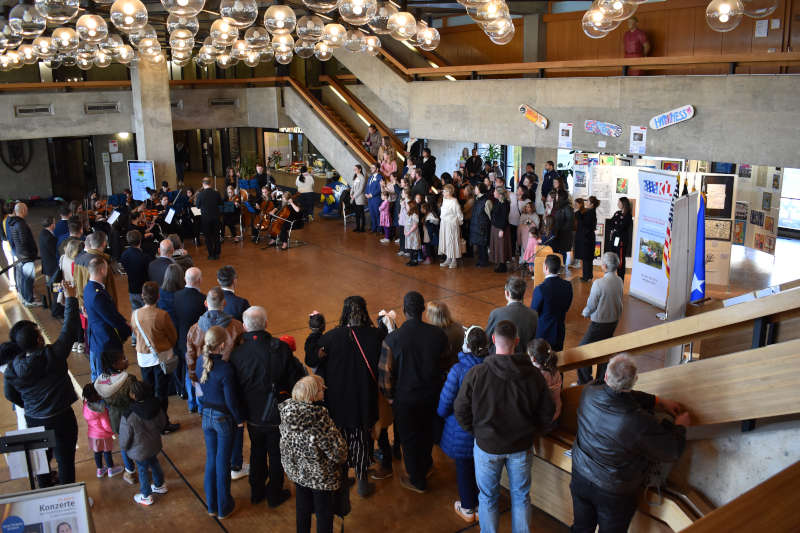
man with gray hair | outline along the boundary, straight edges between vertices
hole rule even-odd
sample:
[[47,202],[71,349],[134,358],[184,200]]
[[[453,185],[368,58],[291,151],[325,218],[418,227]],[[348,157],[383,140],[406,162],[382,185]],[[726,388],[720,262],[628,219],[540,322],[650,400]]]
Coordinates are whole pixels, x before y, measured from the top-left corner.
[[[527,285],[522,277],[510,276],[505,284],[504,293],[507,302],[505,306],[492,310],[489,316],[486,332],[488,338],[492,340],[495,327],[500,321],[507,320],[512,322],[516,327],[520,350],[525,351],[528,343],[536,337],[538,317],[537,311],[526,306],[523,302]],[[490,340],[490,353],[495,353],[495,347],[494,342]]]
[[155,282],[160,286],[163,282],[166,270],[170,265],[176,263],[173,258],[174,246],[170,239],[163,239],[159,244],[159,256],[149,263],[148,270],[148,279]]
[[[266,499],[269,507],[276,507],[288,499],[289,491],[283,488],[284,473],[281,461],[279,444],[280,434],[278,427],[280,420],[276,405],[287,398],[295,383],[306,374],[304,366],[293,355],[287,344],[272,336],[267,330],[267,311],[261,306],[251,306],[243,312],[245,332],[241,337],[241,344],[231,352],[230,362],[234,370],[251,444],[249,481],[251,488],[251,502],[255,504]],[[267,457],[269,457],[269,483],[267,484]]]
[[9,216],[5,224],[5,231],[14,255],[19,262],[18,266],[14,269],[15,283],[22,303],[27,307],[36,307],[41,306],[41,302],[36,302],[34,297],[35,263],[39,253],[33,234],[25,219],[28,213],[27,205],[22,202],[15,203],[13,216]]
[[205,304],[206,296],[201,292],[202,272],[198,267],[191,267],[184,273],[185,287],[176,292],[174,299],[175,314],[177,321],[178,340],[175,348],[176,354],[182,361],[178,367],[177,373],[185,387],[185,394],[190,412],[198,412],[200,404],[196,396],[194,387],[189,378],[185,362],[188,331],[206,311]]
[[99,230],[88,235],[85,242],[85,250],[78,255],[74,262],[74,271],[73,273],[79,301],[82,309],[84,306],[83,298],[84,290],[90,278],[88,267],[90,261],[94,258],[101,258],[107,263],[106,275],[103,281],[104,286],[115,306],[118,308],[118,296],[117,296],[114,270],[111,266],[111,257],[105,253],[108,241],[106,233]]
[[[611,359],[605,372],[605,383],[599,382],[584,387],[578,411],[577,435],[572,450],[572,480],[570,486],[573,502],[574,522],[571,529],[572,533],[593,533],[598,525],[601,532],[626,532],[635,513],[650,463],[676,462],[684,450],[686,441],[686,426],[690,425],[690,415],[676,402],[632,389],[637,377],[637,367],[628,354],[620,354]],[[661,420],[652,413],[656,407],[674,416],[674,423],[665,419]]]
[[[585,317],[590,318],[591,323],[579,345],[583,345],[612,337],[616,328],[622,312],[623,302],[624,281],[616,273],[620,260],[615,252],[606,252],[602,258],[602,266],[605,272],[603,277],[593,282],[586,306],[581,313]],[[589,366],[578,369],[579,384],[585,384],[592,381],[592,368]],[[606,364],[602,363],[598,365],[595,377],[599,381],[605,377]]]

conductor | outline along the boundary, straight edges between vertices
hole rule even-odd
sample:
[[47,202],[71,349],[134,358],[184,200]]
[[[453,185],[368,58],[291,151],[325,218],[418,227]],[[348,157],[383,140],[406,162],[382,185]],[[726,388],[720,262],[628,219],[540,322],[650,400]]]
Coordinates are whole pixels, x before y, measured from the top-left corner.
[[196,194],[195,206],[201,210],[201,225],[205,238],[208,255],[208,259],[213,260],[219,259],[220,253],[220,206],[223,202],[219,193],[211,187],[211,178],[205,177],[202,181],[202,189]]

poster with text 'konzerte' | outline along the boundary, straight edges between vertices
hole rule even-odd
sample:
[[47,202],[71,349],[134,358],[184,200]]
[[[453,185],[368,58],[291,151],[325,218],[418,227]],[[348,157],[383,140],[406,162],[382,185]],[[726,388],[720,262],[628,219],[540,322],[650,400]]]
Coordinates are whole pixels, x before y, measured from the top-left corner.
[[48,533],[91,533],[95,531],[89,508],[84,483],[77,483],[0,496],[1,532]]

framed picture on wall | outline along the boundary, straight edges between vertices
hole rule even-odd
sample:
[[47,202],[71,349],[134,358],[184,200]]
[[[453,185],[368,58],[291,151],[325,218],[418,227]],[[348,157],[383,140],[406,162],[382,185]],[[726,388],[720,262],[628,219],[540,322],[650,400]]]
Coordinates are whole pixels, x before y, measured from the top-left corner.
[[733,209],[733,196],[734,176],[730,175],[704,175],[702,179],[702,188],[706,193],[706,216],[710,218],[731,218]]
[[764,211],[752,210],[750,212],[750,224],[761,227],[764,223]]
[[748,202],[738,201],[735,204],[735,209],[734,218],[737,220],[747,220],[748,210]]
[[705,219],[705,233],[706,239],[711,240],[730,241],[731,239],[732,224],[731,220],[727,220]]
[[678,172],[680,171],[681,163],[680,161],[661,161],[661,169],[667,171],[671,171]]
[[752,173],[752,169],[751,165],[742,164],[737,166],[737,176],[741,178],[751,178]]
[[737,220],[734,222],[732,244],[744,245],[746,233],[747,222],[743,220]]
[[762,210],[767,211],[771,210],[772,208],[771,203],[772,205],[772,193],[764,192],[762,196]]
[[774,217],[770,216],[765,216],[764,221],[764,229],[769,232],[775,232],[775,221]]
[[779,172],[774,172],[772,178],[772,188],[775,190],[780,190],[781,186],[781,173]]

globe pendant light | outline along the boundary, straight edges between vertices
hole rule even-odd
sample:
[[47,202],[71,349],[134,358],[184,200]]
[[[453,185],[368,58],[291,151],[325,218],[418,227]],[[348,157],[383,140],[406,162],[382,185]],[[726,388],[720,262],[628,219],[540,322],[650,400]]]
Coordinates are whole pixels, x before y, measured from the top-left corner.
[[166,58],[163,53],[159,52],[153,55],[143,56],[143,59],[149,63],[156,65],[164,64],[166,62]]
[[588,20],[590,24],[600,31],[608,32],[615,27],[615,21],[611,18],[606,16],[602,10],[597,8],[593,8],[586,11],[582,20],[582,24]]
[[80,7],[79,0],[35,0],[34,4],[37,11],[49,22],[59,24],[66,22],[70,20],[77,15]]
[[591,8],[600,9],[607,18],[616,19],[621,16],[624,10],[624,0],[594,0]]
[[160,0],[165,9],[171,14],[183,16],[197,16],[200,11],[204,8],[205,0]]
[[380,39],[374,35],[369,35],[365,37],[364,44],[364,53],[372,56],[376,56],[379,52],[382,46]]
[[100,68],[105,68],[111,65],[113,59],[111,55],[107,54],[101,50],[99,50],[95,53],[94,60],[94,65]]
[[323,40],[315,44],[315,50],[314,54],[316,58],[320,61],[326,61],[330,60],[333,55],[334,48],[327,42]]
[[186,29],[192,32],[193,36],[197,34],[199,30],[199,23],[196,16],[190,16],[178,15],[171,13],[168,17],[166,22],[167,32],[171,34],[174,31],[178,29]]
[[260,61],[265,62],[269,62],[273,61],[275,53],[271,46],[268,46],[258,51],[260,54]]
[[213,53],[216,58],[216,54],[217,55],[226,51],[227,47],[226,45],[216,43],[209,35],[203,42],[203,46],[207,46],[212,49],[213,49]]
[[76,66],[77,62],[77,56],[74,50],[70,51],[64,53],[60,55],[62,62],[63,66],[67,67],[71,67]]
[[752,18],[763,18],[773,13],[778,8],[778,0],[742,0],[743,8],[743,14]]
[[325,25],[323,33],[323,40],[327,42],[327,47],[334,49],[344,45],[346,34],[346,30],[343,25],[336,23],[330,23]]
[[235,26],[242,29],[250,26],[254,23],[258,16],[258,7],[255,0],[221,0],[219,8],[220,16],[230,18]]
[[241,60],[245,58],[250,50],[250,47],[244,39],[239,39],[233,43],[230,53],[232,57]]
[[505,35],[510,32],[514,32],[514,27],[512,19],[509,17],[500,17],[490,22],[488,22],[482,25],[484,31],[490,38],[493,37],[497,38]]
[[272,5],[265,11],[263,24],[271,33],[282,32],[290,32],[294,30],[296,25],[296,17],[293,10],[289,7],[284,5]]
[[85,71],[91,69],[94,64],[94,59],[92,55],[88,57],[77,57],[77,65],[80,69]]
[[110,16],[111,22],[121,31],[128,33],[138,30],[147,24],[148,18],[148,12],[144,4],[139,0],[115,0],[111,7]]
[[130,43],[134,46],[138,47],[140,41],[147,38],[152,39],[157,39],[157,34],[154,28],[151,25],[147,24],[145,26],[138,30],[129,34],[128,36]]
[[90,43],[98,43],[106,39],[108,32],[107,24],[101,16],[90,14],[85,14],[78,19],[76,23],[76,30],[81,40]]
[[0,72],[6,72],[10,70],[11,70],[11,66],[9,57],[6,55],[0,55]]
[[309,58],[313,56],[315,52],[315,41],[302,39],[295,42],[294,51],[295,55],[305,59]]
[[277,33],[273,34],[272,43],[272,47],[276,54],[276,56],[280,53],[284,53],[287,51],[292,51],[294,47],[294,40],[291,34],[286,32],[282,33]]
[[27,65],[33,64],[38,61],[38,56],[36,50],[32,44],[25,43],[25,44],[20,45],[17,51],[20,55],[23,63]]
[[52,70],[55,70],[61,67],[62,63],[62,60],[60,56],[56,56],[46,60],[42,62],[44,66]]
[[238,37],[238,29],[232,19],[223,17],[216,20],[212,24],[210,30],[210,36],[215,43],[226,46],[230,46]]
[[110,34],[105,40],[98,44],[99,49],[107,54],[114,55],[119,47],[123,46],[123,42],[121,36],[114,34]]
[[254,50],[250,50],[246,56],[243,60],[244,64],[249,67],[254,68],[259,64],[260,60],[260,55],[258,51]]
[[18,47],[23,41],[23,37],[18,33],[14,31],[8,23],[3,23],[5,24],[0,24],[0,28],[3,28],[0,32],[2,36],[1,38],[5,47],[8,49],[14,49]]
[[254,26],[247,29],[243,38],[252,49],[262,49],[270,44],[270,37],[267,30],[258,26]]
[[597,39],[605,37],[609,32],[606,30],[601,30],[596,27],[592,22],[591,17],[588,10],[584,15],[582,21],[582,27],[585,34],[589,37],[593,39]]
[[144,38],[139,41],[138,48],[140,53],[144,56],[152,56],[161,53],[161,48],[160,44],[157,39],[149,38]]
[[46,28],[46,21],[45,17],[41,15],[34,5],[19,4],[9,11],[8,22],[13,31],[25,38],[34,38],[42,34]]
[[509,43],[513,38],[515,34],[515,30],[513,24],[511,26],[511,31],[505,33],[501,35],[489,35],[491,41],[495,44],[500,45],[504,45]]
[[120,63],[126,64],[130,62],[134,57],[134,53],[133,48],[129,45],[123,45],[117,49],[115,56],[116,60]]
[[369,22],[368,25],[371,30],[377,34],[389,34],[390,32],[387,26],[389,18],[394,14],[398,12],[398,10],[390,1],[381,1],[377,3],[377,8],[376,13]]
[[57,53],[57,49],[53,43],[52,38],[40,36],[35,39],[32,44],[38,57],[42,59],[49,59],[54,57]]
[[293,53],[291,49],[286,51],[276,52],[275,57],[275,61],[280,64],[285,65],[290,64],[293,58]]
[[191,50],[194,46],[194,36],[188,29],[177,29],[170,34],[169,43],[171,48],[180,49],[187,49]]
[[375,15],[377,11],[377,0],[339,0],[337,7],[340,15],[345,22],[358,26],[368,23]]
[[224,54],[219,54],[216,58],[216,62],[219,67],[223,69],[229,68],[239,62],[237,59],[226,53],[222,53]]
[[[325,24],[321,18],[315,15],[302,16],[297,22],[296,27],[296,32],[299,39],[307,41],[311,41],[312,45],[321,39],[323,34]],[[312,56],[313,54],[313,45],[312,47]]]
[[706,19],[707,23],[714,31],[723,32],[727,32],[736,28],[741,21],[743,10],[742,2],[739,0],[712,0],[707,7],[706,12]]
[[436,28],[426,27],[417,33],[416,38],[417,43],[420,48],[427,51],[432,51],[436,49],[440,42],[440,34]]
[[67,27],[60,27],[53,30],[51,37],[58,51],[62,52],[76,49],[79,43],[79,38],[77,32],[71,28]]
[[171,48],[170,53],[171,51],[171,59],[174,61],[181,61],[190,60],[192,56],[192,49],[179,49]]
[[352,52],[361,52],[363,48],[364,44],[364,33],[360,30],[355,29],[346,31],[345,43],[344,47],[348,50]]
[[491,0],[477,7],[474,15],[470,14],[471,17],[477,22],[488,22],[502,16],[509,16],[508,8],[503,0]]
[[303,0],[303,4],[308,8],[313,11],[320,13],[327,13],[331,11],[337,7],[338,0]]
[[408,12],[397,12],[390,17],[387,24],[387,26],[393,38],[400,40],[404,40],[409,39],[415,36],[417,31],[417,24],[413,15]]

